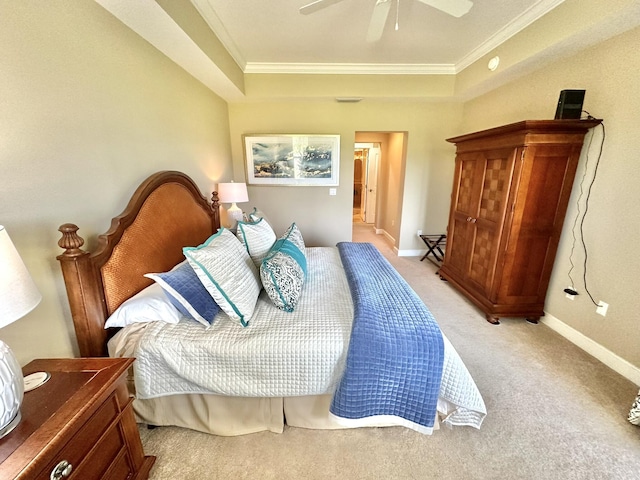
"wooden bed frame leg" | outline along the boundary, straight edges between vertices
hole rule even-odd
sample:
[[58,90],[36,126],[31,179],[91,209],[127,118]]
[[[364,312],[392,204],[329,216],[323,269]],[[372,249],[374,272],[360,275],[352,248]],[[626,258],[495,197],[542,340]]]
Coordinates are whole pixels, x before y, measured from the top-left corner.
[[490,324],[495,325],[500,325],[500,323],[499,318],[488,314],[486,314],[486,319]]

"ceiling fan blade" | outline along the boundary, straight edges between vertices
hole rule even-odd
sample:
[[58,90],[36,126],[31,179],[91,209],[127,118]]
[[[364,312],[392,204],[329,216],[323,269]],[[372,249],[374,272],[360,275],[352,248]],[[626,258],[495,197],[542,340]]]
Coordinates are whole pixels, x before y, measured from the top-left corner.
[[310,14],[327,7],[333,4],[341,2],[343,0],[317,0],[303,6],[299,10],[300,13],[305,15]]
[[455,17],[460,17],[468,13],[472,6],[473,6],[473,2],[469,0],[417,0],[425,4],[433,7]]
[[377,0],[371,19],[366,37],[366,42],[375,42],[381,39],[388,16],[391,5],[391,0]]

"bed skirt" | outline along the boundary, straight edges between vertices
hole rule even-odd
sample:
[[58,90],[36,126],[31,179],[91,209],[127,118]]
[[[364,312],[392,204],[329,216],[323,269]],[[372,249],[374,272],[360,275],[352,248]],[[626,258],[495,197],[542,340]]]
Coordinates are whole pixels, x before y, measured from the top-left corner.
[[[165,426],[177,426],[220,436],[236,436],[265,431],[276,433],[283,433],[285,424],[292,427],[323,430],[351,428],[339,424],[330,416],[329,411],[332,395],[266,398],[230,397],[214,395],[190,394],[183,394],[147,399],[134,399],[133,406],[137,421],[148,425]],[[437,417],[433,430],[438,428]]]

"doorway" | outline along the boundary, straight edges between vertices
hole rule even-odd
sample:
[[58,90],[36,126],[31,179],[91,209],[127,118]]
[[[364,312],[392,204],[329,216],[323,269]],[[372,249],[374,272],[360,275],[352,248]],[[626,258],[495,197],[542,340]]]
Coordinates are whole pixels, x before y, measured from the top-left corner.
[[373,228],[377,234],[384,235],[393,246],[399,240],[403,201],[404,177],[408,136],[407,132],[356,131],[354,146],[353,211],[353,225],[362,228]]
[[376,220],[378,182],[381,154],[380,143],[356,143],[354,150],[354,188],[353,211],[353,219],[354,223],[359,223],[374,224]]

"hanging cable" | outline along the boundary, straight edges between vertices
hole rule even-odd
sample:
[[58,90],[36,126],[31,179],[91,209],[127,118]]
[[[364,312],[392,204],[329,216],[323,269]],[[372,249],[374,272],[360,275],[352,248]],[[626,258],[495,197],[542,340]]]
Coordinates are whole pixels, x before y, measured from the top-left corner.
[[[577,212],[572,229],[572,233],[573,241],[570,253],[569,260],[571,266],[568,272],[568,276],[574,289],[575,283],[571,275],[575,265],[572,258],[574,253],[577,240],[576,233],[576,228],[578,224],[578,220],[580,220],[579,230],[580,234],[580,239],[584,255],[583,270],[583,281],[585,289],[589,297],[595,306],[600,306],[594,299],[588,288],[587,281],[587,269],[588,253],[586,244],[584,238],[584,223],[588,210],[591,191],[596,179],[598,169],[602,155],[606,134],[604,122],[601,122],[602,132],[602,137],[599,151],[594,169],[593,176],[588,186],[585,201],[585,210],[580,219],[580,200],[582,199],[584,192],[583,186],[587,175],[589,159],[589,154],[595,131],[591,134],[587,148],[587,154],[584,168],[584,172],[580,184],[580,193],[577,202]],[[585,111],[590,119],[595,118]]]

